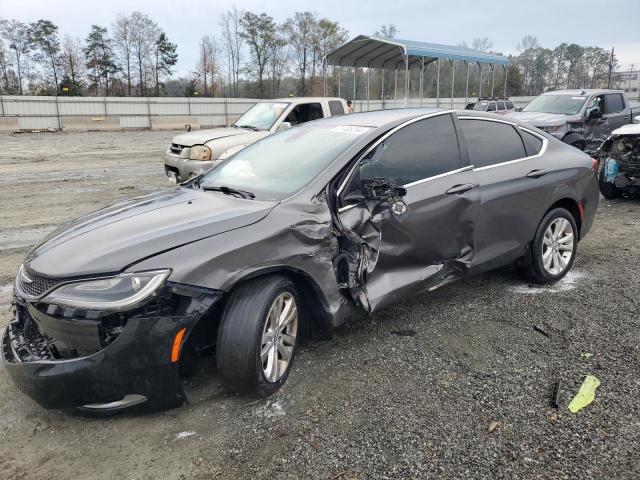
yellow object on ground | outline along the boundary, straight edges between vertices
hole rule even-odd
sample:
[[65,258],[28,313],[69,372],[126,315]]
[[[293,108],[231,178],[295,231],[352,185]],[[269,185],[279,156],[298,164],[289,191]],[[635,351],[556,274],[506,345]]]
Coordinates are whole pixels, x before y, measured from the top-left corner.
[[591,403],[595,397],[595,390],[600,386],[600,381],[594,375],[587,375],[578,392],[570,403],[568,407],[571,412],[575,413]]

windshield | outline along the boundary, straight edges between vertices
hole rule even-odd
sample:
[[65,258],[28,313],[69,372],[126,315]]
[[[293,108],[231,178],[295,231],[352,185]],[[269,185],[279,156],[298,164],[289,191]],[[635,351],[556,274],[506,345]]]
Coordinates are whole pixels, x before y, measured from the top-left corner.
[[261,130],[267,130],[271,128],[275,122],[287,107],[289,103],[279,102],[261,102],[256,104],[241,116],[234,124],[240,127],[252,127]]
[[304,126],[285,130],[272,135],[245,148],[205,175],[200,183],[202,187],[210,187],[220,185],[255,193],[258,200],[279,200],[291,195],[307,184],[334,160],[371,128],[367,127],[345,126]]
[[573,115],[579,113],[586,100],[586,96],[556,95],[540,95],[523,108],[523,111],[558,114]]

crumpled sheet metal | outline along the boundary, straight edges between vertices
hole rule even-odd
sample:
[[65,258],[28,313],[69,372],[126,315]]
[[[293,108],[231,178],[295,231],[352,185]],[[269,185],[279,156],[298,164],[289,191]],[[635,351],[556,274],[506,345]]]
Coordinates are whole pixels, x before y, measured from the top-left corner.
[[594,151],[605,141],[611,132],[612,129],[607,118],[603,117],[604,118],[590,120],[585,123],[583,129],[583,135],[586,141],[586,151]]

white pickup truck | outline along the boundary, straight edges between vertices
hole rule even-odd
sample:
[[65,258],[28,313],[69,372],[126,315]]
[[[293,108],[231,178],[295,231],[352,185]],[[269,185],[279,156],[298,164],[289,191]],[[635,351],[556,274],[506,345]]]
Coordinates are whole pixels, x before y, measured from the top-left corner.
[[207,129],[177,134],[173,138],[164,156],[166,173],[170,180],[178,183],[186,181],[211,168],[248,145],[279,130],[289,128],[308,121],[344,114],[348,112],[346,101],[340,98],[324,97],[300,97],[296,98],[285,98],[262,101],[258,102],[240,117],[231,127]]

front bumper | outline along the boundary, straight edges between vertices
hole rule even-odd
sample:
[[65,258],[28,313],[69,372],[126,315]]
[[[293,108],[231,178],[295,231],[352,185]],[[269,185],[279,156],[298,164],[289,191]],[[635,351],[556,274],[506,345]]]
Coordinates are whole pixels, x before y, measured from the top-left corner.
[[[90,321],[66,317],[56,318],[47,315],[31,304],[16,305],[16,315],[4,332],[0,341],[0,357],[10,376],[19,389],[45,408],[73,409],[80,408],[86,411],[97,412],[102,410],[111,412],[142,404],[149,410],[165,410],[183,405],[187,400],[179,381],[178,362],[171,362],[171,350],[174,337],[180,329],[186,328],[183,343],[202,314],[195,314],[178,316],[161,314],[148,316],[140,315],[130,317],[116,338],[106,346],[93,353],[79,355],[75,358],[55,359],[42,355],[43,347],[35,342],[30,343],[24,330],[37,327],[42,320],[48,323],[48,328],[62,332],[73,332],[65,339],[72,338],[75,332],[77,344],[86,343],[93,329],[80,326]],[[42,336],[48,340],[48,349],[55,348],[57,340]],[[33,319],[33,315],[43,316],[36,323]],[[30,322],[29,326],[25,328],[25,322]]]
[[210,169],[219,162],[216,160],[207,161],[191,160],[185,158],[181,158],[175,155],[165,154],[164,158],[165,162],[165,172],[172,181],[175,174],[175,181],[179,183],[188,181],[189,179],[198,175]]

